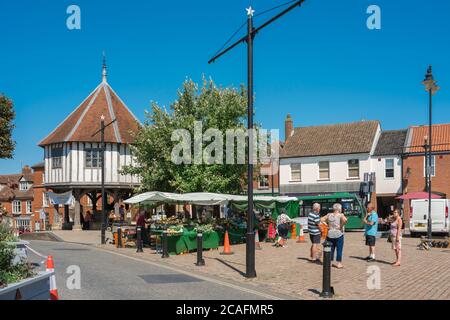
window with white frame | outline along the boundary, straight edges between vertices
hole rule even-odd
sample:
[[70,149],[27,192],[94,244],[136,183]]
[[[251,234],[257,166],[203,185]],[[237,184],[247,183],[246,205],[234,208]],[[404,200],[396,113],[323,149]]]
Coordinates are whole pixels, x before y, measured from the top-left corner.
[[359,160],[357,159],[350,159],[352,160],[348,160],[348,178],[352,178],[352,179],[361,177],[360,176],[359,171]]
[[85,152],[85,168],[100,168],[101,166],[101,150],[99,149],[86,149]]
[[394,178],[394,159],[385,159],[385,178]]
[[15,200],[12,203],[12,210],[13,214],[21,214],[22,211],[21,206],[21,201]]
[[329,180],[330,178],[330,170],[329,161],[320,161],[319,164],[319,180]]
[[43,203],[43,207],[45,208],[49,207],[49,205],[48,196],[46,192],[43,192],[42,195]]
[[301,181],[301,164],[297,163],[296,164],[292,164],[290,165],[291,173],[291,181]]
[[27,191],[29,188],[30,184],[26,181],[20,181],[19,184],[19,190],[22,191]]
[[[431,159],[431,176],[433,176],[433,178],[436,174],[436,165],[435,167],[436,161],[435,163],[436,159],[435,156],[432,156]],[[424,157],[424,177],[426,177],[426,165],[428,160],[427,157]]]
[[27,202],[26,200],[26,212],[27,214],[32,213],[32,201],[28,200]]
[[23,231],[31,231],[31,223],[30,219],[22,218],[19,218],[15,219],[16,228]]
[[267,175],[260,175],[258,181],[259,183],[258,188],[261,189],[265,189],[269,188],[269,176]]
[[59,147],[57,148],[52,148],[51,154],[52,156],[52,168],[55,169],[62,168],[62,164],[63,148]]

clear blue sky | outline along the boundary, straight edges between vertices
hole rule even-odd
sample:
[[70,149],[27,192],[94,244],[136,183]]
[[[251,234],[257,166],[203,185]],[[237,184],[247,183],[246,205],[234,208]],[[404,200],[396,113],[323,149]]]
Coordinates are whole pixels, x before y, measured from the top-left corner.
[[[14,100],[17,115],[14,139],[18,142],[14,160],[0,160],[0,173],[18,172],[21,163],[30,165],[42,161],[43,152],[36,144],[48,134],[88,95],[101,80],[102,51],[106,50],[110,84],[141,120],[151,100],[168,106],[176,97],[176,93],[186,76],[200,82],[202,74],[212,77],[218,84],[237,86],[246,81],[245,44],[209,66],[206,62],[246,18],[245,9],[250,3],[258,12],[287,1],[264,0],[126,1],[87,0],[55,1],[16,0],[0,2],[0,91]],[[421,83],[428,64],[433,64],[435,77],[442,89],[435,97],[434,120],[439,123],[450,122],[450,2],[441,0],[420,1],[416,0],[307,0],[302,7],[294,10],[258,35],[255,41],[255,68],[256,120],[266,128],[283,128],[286,114],[291,113],[296,126],[302,126],[372,119],[380,120],[384,129],[394,129],[427,123],[427,98]],[[382,12],[382,30],[369,31],[366,26],[366,8],[372,4],[380,5]],[[81,7],[82,30],[70,31],[66,28],[66,9],[72,3]],[[271,13],[257,18],[256,26],[270,17]]]

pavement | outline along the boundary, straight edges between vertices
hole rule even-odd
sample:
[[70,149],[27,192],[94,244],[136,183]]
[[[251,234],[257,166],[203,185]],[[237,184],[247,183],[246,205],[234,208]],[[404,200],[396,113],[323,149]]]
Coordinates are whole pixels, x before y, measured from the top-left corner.
[[[402,244],[403,259],[401,268],[390,265],[395,261],[395,254],[386,238],[377,239],[377,261],[368,263],[363,259],[369,254],[362,232],[347,232],[345,236],[344,255],[343,261],[344,269],[332,268],[331,278],[335,293],[334,299],[393,300],[411,299],[416,300],[435,299],[450,300],[450,274],[447,269],[450,264],[450,249],[433,249],[429,251],[417,250],[418,239],[405,237]],[[276,248],[270,243],[262,243],[263,250],[256,250],[256,267],[257,277],[253,279],[245,279],[245,245],[232,245],[233,255],[220,255],[223,249],[204,251],[205,267],[195,267],[196,253],[172,256],[168,259],[163,259],[152,250],[146,248],[143,253],[136,253],[134,249],[118,248],[109,245],[103,248],[133,257],[138,257],[161,264],[173,266],[197,274],[212,276],[225,280],[231,280],[267,292],[283,294],[292,299],[306,299],[311,300],[320,299],[319,294],[322,289],[322,278],[323,266],[308,262],[310,243],[298,243],[294,240],[289,240],[287,248]]]
[[[282,295],[271,295],[261,291],[224,281],[219,281],[211,277],[195,275],[185,272],[156,264],[137,258],[131,258],[125,255],[108,251],[87,245],[72,243],[50,241],[30,240],[30,247],[38,253],[44,256],[53,255],[55,264],[56,281],[60,299],[67,300],[170,300],[190,300],[194,299],[209,300],[238,300],[247,299],[252,300],[275,299],[283,299]],[[32,252],[29,252],[29,259],[31,263],[40,264],[40,269],[45,269],[45,260]],[[73,270],[80,269],[80,288],[71,288],[70,284],[74,285]]]
[[[106,269],[112,273],[119,272],[121,277],[136,277],[141,273],[136,270],[123,271],[121,266],[128,259],[137,263],[150,263],[153,268],[162,267],[173,272],[180,272],[186,275],[208,279],[269,295],[267,298],[276,297],[288,299],[320,299],[319,294],[322,287],[322,266],[307,261],[310,243],[298,243],[294,240],[289,240],[287,248],[274,248],[271,243],[262,243],[263,250],[256,250],[256,265],[257,277],[253,279],[245,279],[245,245],[232,245],[233,255],[220,255],[223,249],[204,251],[206,266],[196,267],[196,253],[185,254],[163,259],[151,249],[145,247],[143,253],[136,253],[134,248],[122,248],[118,249],[111,245],[99,245],[98,242],[82,246],[89,251],[72,251],[67,258],[75,264],[80,259],[89,265],[88,259],[99,260],[90,251],[98,253],[100,258],[109,252]],[[362,259],[368,255],[368,249],[364,244],[363,232],[347,232],[345,236],[343,270],[332,268],[332,285],[336,294],[333,299],[361,299],[400,300],[409,299],[418,300],[435,299],[446,300],[450,299],[450,274],[447,269],[450,264],[450,249],[433,249],[429,252],[416,249],[420,239],[404,237],[402,245],[403,259],[401,267],[394,267],[390,264],[396,259],[390,243],[384,238],[377,240],[377,261],[369,263]],[[224,295],[207,295],[208,299],[229,299]],[[55,257],[65,251],[55,251]],[[246,293],[239,297],[251,298]],[[116,267],[116,258],[119,262]],[[204,296],[200,293],[199,299]]]

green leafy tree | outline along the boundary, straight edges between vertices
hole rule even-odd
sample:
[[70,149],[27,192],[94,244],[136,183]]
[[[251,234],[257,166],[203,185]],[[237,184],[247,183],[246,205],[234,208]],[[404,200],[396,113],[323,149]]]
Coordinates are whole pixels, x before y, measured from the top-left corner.
[[[133,153],[140,166],[124,168],[124,173],[139,174],[142,178],[141,191],[192,192],[206,192],[241,193],[246,170],[246,164],[226,164],[225,146],[226,142],[225,133],[227,129],[238,129],[245,130],[247,111],[246,91],[243,86],[239,89],[217,87],[212,80],[203,79],[203,83],[201,88],[191,80],[186,80],[178,93],[178,98],[170,107],[169,111],[152,102],[152,112],[146,112],[147,119],[143,127],[136,135],[136,141],[132,147]],[[209,128],[216,128],[223,133],[224,159],[222,164],[215,163],[211,164],[199,164],[191,163],[175,164],[172,160],[172,151],[179,141],[172,141],[172,133],[177,129],[186,129],[192,138],[191,144],[192,156],[194,152],[194,125],[195,121],[201,121],[203,133]],[[203,142],[204,149],[211,142]]]
[[12,138],[12,132],[14,128],[13,119],[14,121],[15,115],[13,106],[13,102],[4,95],[0,93],[0,159],[12,158],[15,146],[15,143]]

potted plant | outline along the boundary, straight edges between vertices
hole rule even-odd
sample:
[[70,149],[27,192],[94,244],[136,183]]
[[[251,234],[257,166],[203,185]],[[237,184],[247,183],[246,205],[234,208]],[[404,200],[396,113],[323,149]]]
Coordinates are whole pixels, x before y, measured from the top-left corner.
[[26,254],[24,255],[21,247],[16,244],[24,244],[16,238],[11,228],[4,223],[0,223],[0,300],[29,299],[50,299],[50,277],[55,273],[51,272],[44,272],[36,273],[26,259]]

